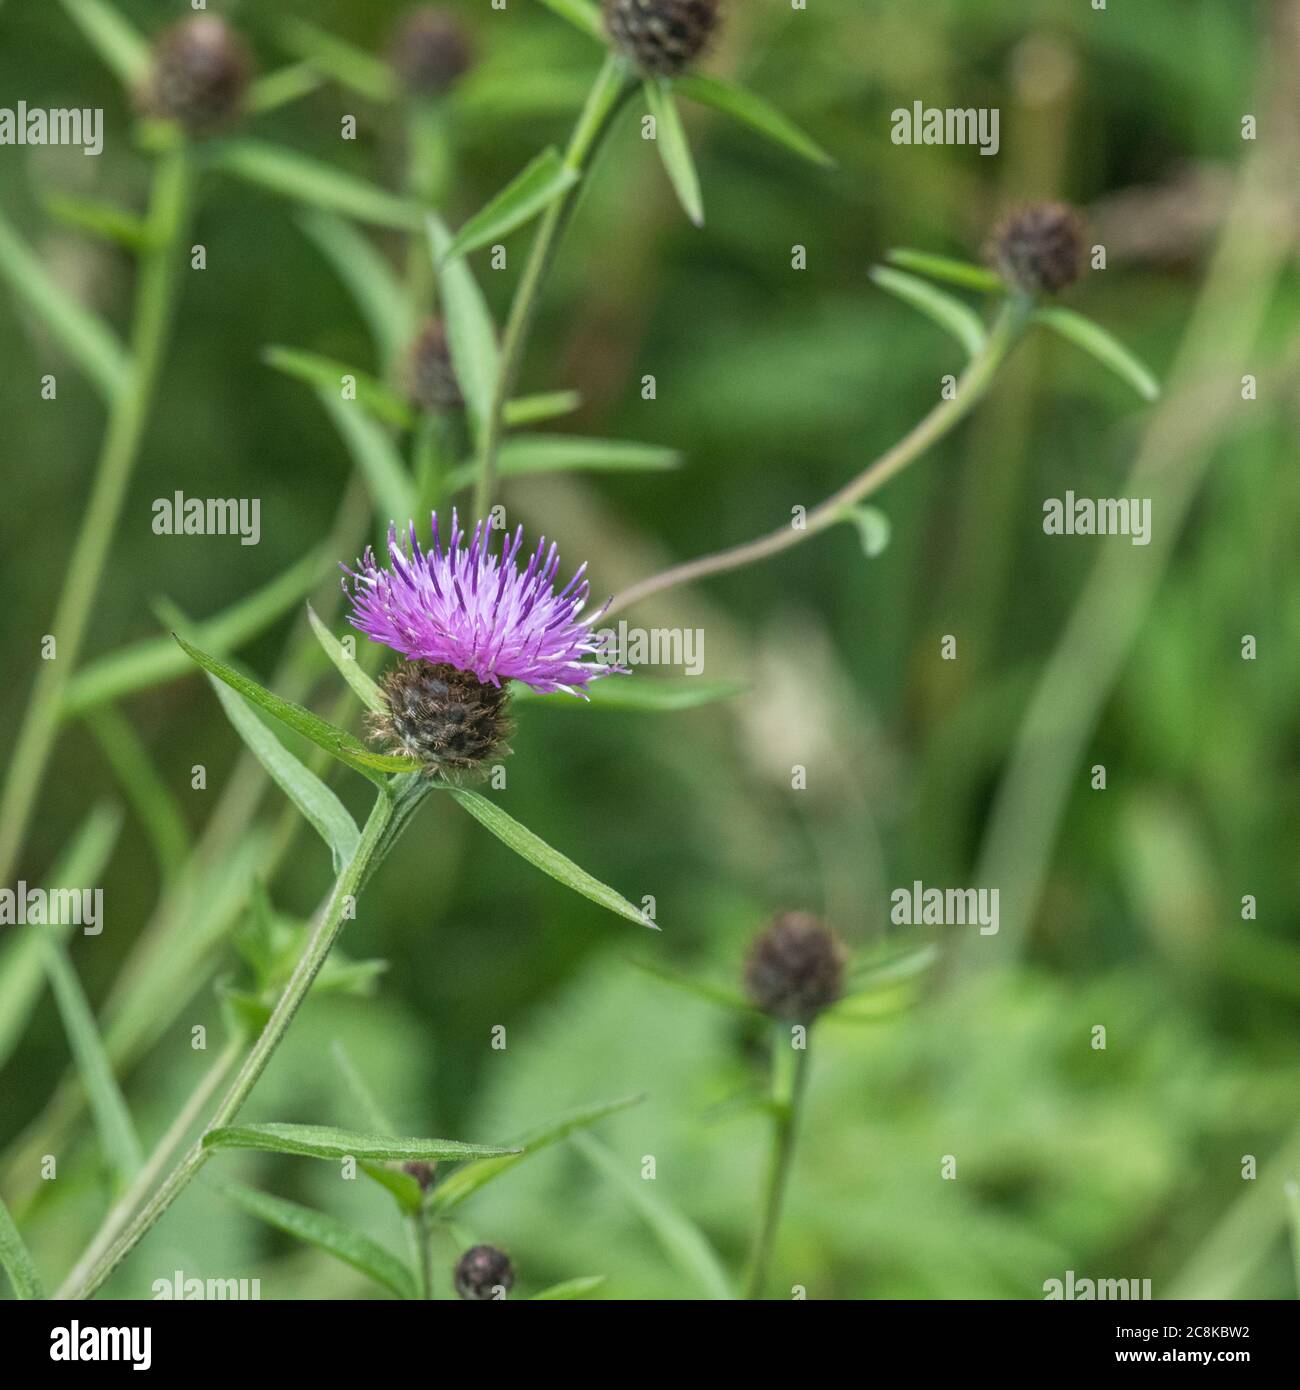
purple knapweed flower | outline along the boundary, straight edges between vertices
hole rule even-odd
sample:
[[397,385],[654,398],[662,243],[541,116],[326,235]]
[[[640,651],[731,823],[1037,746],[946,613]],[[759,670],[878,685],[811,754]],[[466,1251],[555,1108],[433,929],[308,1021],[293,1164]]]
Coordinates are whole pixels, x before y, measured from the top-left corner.
[[478,521],[468,542],[454,510],[448,547],[443,550],[437,513],[432,517],[432,549],[422,550],[412,521],[404,548],[393,524],[388,533],[389,568],[381,567],[369,547],[351,575],[352,625],[372,639],[388,645],[411,661],[423,661],[471,674],[479,683],[499,687],[504,680],[519,680],[542,694],[562,690],[586,698],[585,687],[593,680],[620,669],[604,661],[592,627],[604,608],[585,620],[580,616],[589,594],[585,562],[558,593],[554,587],[560,564],[557,546],[541,539],[522,571],[518,562],[523,542],[522,526],[507,540],[499,557],[489,552],[489,528]]

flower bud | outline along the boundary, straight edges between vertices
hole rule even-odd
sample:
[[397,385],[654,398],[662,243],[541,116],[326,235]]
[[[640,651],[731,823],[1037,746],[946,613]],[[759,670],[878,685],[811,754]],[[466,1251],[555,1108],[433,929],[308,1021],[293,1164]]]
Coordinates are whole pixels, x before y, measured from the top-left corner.
[[434,1182],[436,1164],[422,1161],[407,1161],[402,1164],[402,1171],[416,1180],[422,1192],[428,1192]]
[[515,1275],[510,1259],[503,1251],[489,1245],[480,1245],[471,1248],[462,1255],[455,1268],[454,1281],[456,1290],[461,1299],[485,1301],[497,1298],[497,1289],[507,1293],[513,1287]]
[[1027,206],[1005,219],[994,234],[992,257],[1001,274],[1010,284],[1028,294],[1056,293],[1072,284],[1079,277],[1083,255],[1083,230],[1080,217],[1072,207],[1059,203],[1045,203]]
[[605,27],[616,47],[628,56],[644,74],[670,77],[679,75],[702,54],[719,21],[719,0],[603,0]]
[[176,121],[191,135],[208,133],[232,122],[239,115],[254,66],[245,41],[218,16],[203,14],[182,20],[163,31],[154,44],[152,64],[140,101],[146,114]]
[[757,1007],[774,1018],[794,1022],[808,1022],[840,996],[844,964],[843,949],[818,917],[806,912],[789,912],[777,915],[769,928],[754,941],[746,960],[744,978],[747,994]]
[[437,97],[448,91],[473,65],[473,47],[466,32],[453,17],[434,7],[422,7],[408,12],[398,23],[389,45],[389,60],[409,94],[419,97]]
[[429,319],[411,345],[408,353],[405,371],[407,393],[411,403],[421,410],[436,411],[463,405],[463,398],[455,372],[442,320]]
[[373,717],[373,732],[391,742],[399,754],[404,753],[432,770],[463,772],[510,753],[507,741],[514,728],[509,716],[509,696],[506,686],[480,682],[477,678],[446,663],[432,663],[422,659],[401,662],[381,683],[389,713]]

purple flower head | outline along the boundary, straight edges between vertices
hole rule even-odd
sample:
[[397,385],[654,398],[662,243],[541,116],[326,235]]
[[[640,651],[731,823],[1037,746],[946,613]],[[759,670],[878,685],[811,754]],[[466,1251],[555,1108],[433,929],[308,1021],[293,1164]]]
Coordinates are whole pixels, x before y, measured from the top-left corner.
[[400,545],[396,526],[390,525],[388,540],[390,568],[380,567],[369,547],[351,575],[351,623],[373,640],[384,643],[410,659],[444,663],[472,674],[479,682],[499,686],[504,679],[516,679],[543,693],[564,690],[585,697],[585,685],[620,668],[599,661],[601,646],[590,629],[604,608],[586,620],[579,617],[589,594],[584,563],[560,592],[554,589],[559,566],[558,547],[541,539],[522,572],[517,564],[524,538],[521,525],[498,556],[488,552],[489,531],[484,522],[477,523],[466,548],[466,535],[453,511],[449,546],[443,551],[437,514],[432,517],[432,548],[422,552],[411,521],[406,546]]

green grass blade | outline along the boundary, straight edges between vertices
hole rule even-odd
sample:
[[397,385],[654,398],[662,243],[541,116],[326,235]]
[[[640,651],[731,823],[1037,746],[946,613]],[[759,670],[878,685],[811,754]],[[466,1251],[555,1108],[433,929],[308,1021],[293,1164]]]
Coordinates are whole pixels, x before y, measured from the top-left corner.
[[360,401],[343,401],[336,389],[317,389],[317,395],[366,483],[377,512],[401,527],[413,517],[415,505],[413,484],[399,453],[385,429],[368,415]]
[[599,9],[588,0],[541,0],[546,7],[601,44],[607,43]]
[[45,1297],[44,1287],[31,1255],[21,1237],[5,1203],[0,1198],[0,1263],[8,1274],[18,1300],[39,1300]]
[[110,401],[125,387],[130,375],[130,363],[127,353],[111,329],[69,295],[56,283],[6,219],[0,214],[0,275],[42,321],[51,334],[85,374],[106,401]]
[[503,238],[538,215],[559,197],[578,182],[578,172],[566,166],[555,148],[548,148],[535,158],[504,188],[462,226],[442,253],[442,261],[469,254],[479,248]]
[[662,78],[647,78],[644,87],[650,111],[655,120],[656,144],[660,157],[680,204],[693,224],[699,227],[704,225],[704,210],[699,180],[683,125],[674,100],[670,83]]
[[499,352],[494,325],[482,292],[463,258],[446,258],[452,237],[437,215],[429,215],[427,226],[434,264],[439,267],[439,288],[448,343],[458,383],[465,401],[475,439],[481,439],[490,412],[499,368]]
[[603,1285],[608,1280],[606,1275],[573,1278],[550,1286],[537,1294],[532,1295],[531,1301],[550,1301],[571,1300],[583,1298]]
[[453,787],[448,789],[450,794],[467,812],[517,854],[557,881],[629,921],[658,930],[658,926],[648,921],[640,911],[614,890],[596,879],[506,813],[494,802],[475,792]]
[[746,682],[734,680],[707,681],[693,677],[652,680],[639,675],[634,679],[615,677],[594,682],[589,688],[589,702],[582,702],[563,692],[541,694],[520,683],[512,687],[512,701],[543,705],[550,708],[575,710],[593,708],[660,713],[679,712],[726,700],[746,691],[749,687]]
[[293,17],[284,17],[277,27],[277,36],[286,51],[303,60],[320,72],[367,99],[382,103],[395,99],[399,93],[399,82],[392,68],[381,59],[309,22]]
[[504,414],[505,422],[510,428],[516,428],[557,418],[572,413],[580,408],[582,401],[580,393],[572,390],[527,395],[506,403]]
[[269,775],[319,834],[331,851],[336,876],[350,862],[361,836],[352,817],[332,790],[318,777],[290,753],[241,696],[214,677],[211,682],[228,718],[240,737]]
[[416,230],[422,225],[423,213],[418,206],[366,181],[283,146],[252,139],[239,139],[227,142],[214,154],[214,167],[274,193],[311,206],[349,216],[363,222],[400,230]]
[[308,605],[308,618],[313,631],[326,654],[349,685],[368,708],[379,714],[388,714],[388,706],[380,688],[359,665],[356,659],[347,655],[339,641]]
[[836,161],[818,144],[776,108],[755,93],[739,85],[717,77],[698,74],[687,74],[674,80],[674,89],[679,95],[716,109],[763,135],[770,140],[821,167],[833,167]]
[[887,252],[886,259],[892,264],[908,270],[966,288],[988,293],[1005,293],[1007,287],[999,276],[986,268],[964,261],[905,248],[894,248]]
[[174,639],[193,661],[250,701],[345,764],[378,782],[378,773],[411,772],[411,761],[407,759],[373,753],[351,734],[327,722],[303,707],[275,695],[227,664],[195,647],[173,633]]
[[264,1151],[282,1154],[332,1159],[348,1157],[385,1161],[454,1162],[507,1155],[517,1151],[511,1149],[435,1138],[404,1138],[346,1130],[336,1127],[278,1123],[265,1123],[223,1127],[206,1133],[202,1140],[204,1148],[225,1148]]
[[1033,318],[1089,354],[1132,388],[1145,401],[1152,402],[1159,398],[1161,389],[1156,377],[1133,353],[1099,325],[1082,315],[1060,306],[1048,306],[1037,310]]
[[44,191],[41,196],[42,205],[50,216],[70,227],[136,253],[150,245],[151,235],[147,222],[133,213],[96,200],[76,197],[55,191]]
[[279,1230],[327,1253],[361,1272],[402,1299],[414,1299],[416,1294],[415,1280],[409,1268],[388,1250],[363,1233],[324,1213],[227,1180],[209,1179],[210,1184],[243,1210]]
[[375,246],[361,231],[336,214],[309,209],[300,214],[297,221],[304,234],[316,245],[352,296],[386,365],[393,363],[405,349],[414,332],[412,310],[397,278]]
[[873,267],[869,276],[878,286],[914,307],[958,340],[969,357],[974,357],[983,347],[987,336],[981,320],[967,305],[918,277],[886,267]]
[[252,117],[276,110],[316,91],[324,84],[324,77],[308,61],[291,64],[257,78],[250,84],[244,104],[246,112]]
[[448,1213],[492,1181],[528,1158],[574,1133],[593,1124],[606,1117],[641,1102],[645,1097],[638,1094],[578,1109],[527,1132],[518,1139],[519,1151],[511,1155],[490,1158],[467,1164],[457,1170],[438,1184],[431,1197],[431,1207],[437,1213]]
[[127,1107],[119,1089],[92,1012],[62,941],[47,931],[40,936],[45,966],[105,1156],[112,1168],[118,1188],[125,1187],[143,1163],[142,1150]]
[[[289,347],[274,345],[263,349],[262,357],[267,364],[287,375],[330,394],[344,404],[359,404],[378,420],[403,429],[413,428],[416,417],[415,412],[407,402],[388,386],[366,373],[330,358]],[[355,402],[345,401],[342,395],[345,375],[352,377],[355,384]]]
[[105,64],[130,91],[134,92],[147,71],[149,64],[148,44],[136,29],[106,0],[62,0],[63,7]]
[[[130,645],[92,663],[70,678],[61,710],[65,717],[81,715],[98,706],[186,674],[193,668],[170,636],[161,636]],[[327,568],[337,562],[338,556],[323,548],[306,556],[262,588],[218,615],[194,625],[194,637],[206,647],[225,653],[260,634],[317,586]]]
[[[675,449],[630,441],[606,440],[556,434],[514,435],[503,442],[498,456],[498,472],[502,477],[565,471],[605,471],[624,472],[669,470],[680,465],[682,456]],[[471,485],[477,475],[477,463],[466,460],[447,472],[446,485],[450,491]]]
[[573,1135],[573,1143],[590,1163],[624,1193],[645,1222],[672,1263],[711,1299],[730,1300],[735,1296],[716,1253],[695,1224],[654,1192],[652,1183],[632,1175],[609,1149],[583,1132]]

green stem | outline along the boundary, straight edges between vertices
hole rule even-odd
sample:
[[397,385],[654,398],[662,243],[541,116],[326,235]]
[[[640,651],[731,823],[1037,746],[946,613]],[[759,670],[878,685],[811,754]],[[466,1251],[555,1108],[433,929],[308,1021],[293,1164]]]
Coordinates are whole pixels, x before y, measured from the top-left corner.
[[516,385],[526,341],[534,318],[540,293],[562,235],[576,205],[586,174],[617,112],[634,87],[624,60],[611,52],[601,67],[573,132],[564,157],[564,165],[580,178],[549,206],[544,215],[511,305],[503,335],[497,380],[479,454],[479,471],[474,497],[474,516],[482,518],[490,511],[495,491],[498,454],[504,430],[504,411]]
[[1023,331],[1032,307],[1026,300],[1008,300],[979,352],[970,360],[952,396],[941,400],[902,439],[873,461],[864,471],[808,513],[801,530],[787,524],[762,537],[667,569],[633,585],[609,603],[602,616],[608,617],[656,593],[687,582],[750,565],[798,545],[844,519],[846,509],[867,498],[945,436],[973,409],[986,393],[1003,362]]
[[399,831],[426,793],[428,787],[404,778],[402,784],[382,790],[365,824],[355,855],[339,876],[318,921],[271,1016],[243,1062],[231,1086],[194,1143],[123,1232],[93,1266],[82,1282],[70,1286],[64,1296],[85,1299],[96,1292],[119,1264],[142,1239],[203,1166],[211,1152],[202,1143],[206,1133],[230,1123],[248,1098],[285,1034],[339,936],[366,881],[391,848]]
[[418,1298],[425,1301],[433,1299],[432,1257],[428,1217],[425,1207],[421,1206],[418,1211],[410,1213],[407,1218],[407,1227],[416,1277]]
[[55,611],[51,632],[57,643],[56,657],[42,662],[17,737],[0,807],[0,883],[8,881],[23,844],[40,783],[54,743],[64,688],[75,668],[93,602],[101,586],[102,575],[153,400],[173,311],[178,249],[189,220],[191,176],[187,152],[181,147],[162,156],[154,172],[149,214],[150,238],[137,279],[131,338],[131,366],[126,385],[113,400],[94,481],[74,548],[66,566],[64,587]]
[[808,1070],[808,1033],[803,1037],[803,1048],[794,1048],[788,1027],[780,1024],[774,1034],[772,1104],[774,1115],[771,1157],[762,1216],[752,1256],[745,1294],[746,1299],[761,1298],[791,1168]]

